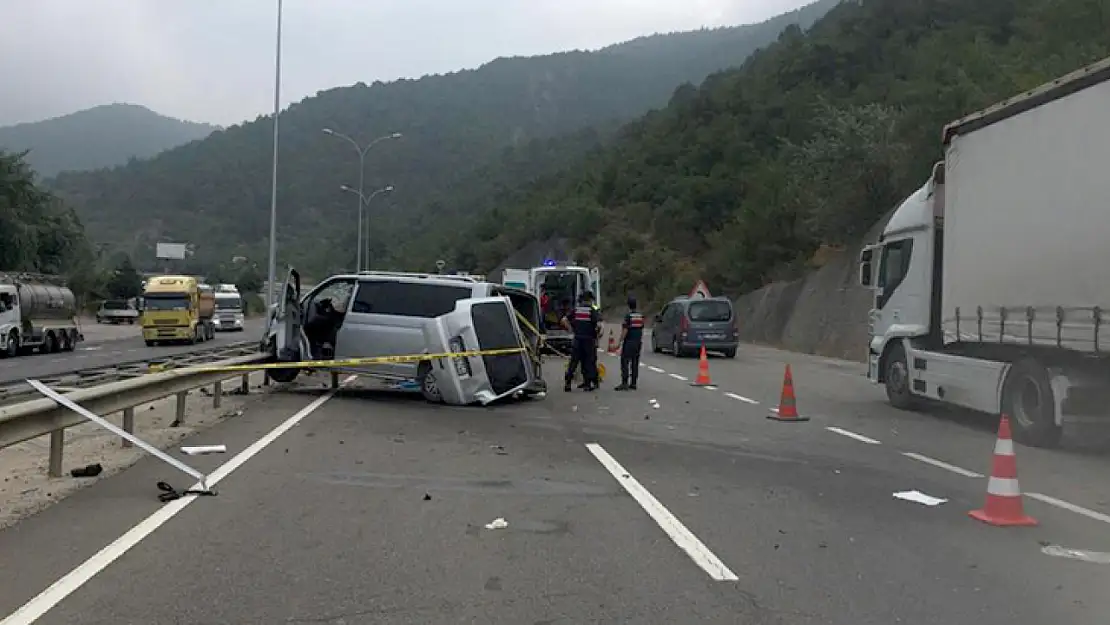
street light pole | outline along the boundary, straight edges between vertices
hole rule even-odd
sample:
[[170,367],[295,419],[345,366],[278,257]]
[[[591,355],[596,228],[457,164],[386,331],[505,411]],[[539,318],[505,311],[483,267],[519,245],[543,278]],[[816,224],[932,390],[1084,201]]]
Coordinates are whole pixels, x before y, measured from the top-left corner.
[[[339,190],[357,195],[360,203],[360,229],[362,224],[361,214],[364,207],[368,208],[371,201],[379,194],[392,192],[395,188],[391,185],[377,189],[368,196],[364,195],[361,191],[352,188],[346,185],[342,185]],[[367,226],[366,239],[366,256],[367,260],[366,265],[368,271],[370,267],[369,232],[369,214],[367,214],[366,222]],[[362,246],[361,229],[359,235],[360,257]],[[357,271],[361,271],[360,267]]]
[[357,193],[359,199],[358,214],[358,228],[356,262],[356,272],[362,270],[363,233],[363,218],[364,192],[365,157],[372,147],[384,140],[391,139],[398,139],[402,137],[402,133],[396,132],[376,138],[365,146],[361,146],[358,142],[349,136],[325,127],[322,131],[326,134],[340,138],[351,144],[359,155],[359,181]]
[[281,58],[282,16],[283,4],[282,0],[277,0],[277,18],[276,41],[274,95],[273,131],[272,180],[269,243],[268,277],[267,292],[267,311],[274,302],[274,292],[276,277],[276,240],[277,194],[278,160],[281,68]]

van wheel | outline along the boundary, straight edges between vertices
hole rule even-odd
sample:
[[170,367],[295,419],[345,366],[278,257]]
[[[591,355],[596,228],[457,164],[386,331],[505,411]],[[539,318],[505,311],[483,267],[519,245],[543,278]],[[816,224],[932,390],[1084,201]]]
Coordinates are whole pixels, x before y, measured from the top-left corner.
[[418,366],[417,379],[419,383],[421,392],[426,401],[433,403],[443,403],[442,393],[438,387],[438,382],[430,362],[425,361]]
[[671,351],[674,357],[679,358],[683,358],[683,353],[677,336],[673,339]]
[[266,375],[272,380],[279,383],[289,383],[294,381],[298,377],[300,370],[296,368],[284,368],[282,369],[270,369],[266,370]]
[[651,346],[653,353],[658,354],[663,352],[662,348],[658,344],[654,332],[652,332],[651,341]]
[[725,354],[726,358],[732,359],[736,357],[737,353],[737,349],[728,349],[724,351],[724,356]]
[[1062,428],[1055,423],[1055,398],[1047,370],[1035,359],[1025,359],[1012,366],[1003,385],[1002,398],[1002,412],[1010,417],[1013,427],[1013,438],[1019,443],[1036,447],[1056,447],[1062,438]]
[[885,364],[884,379],[888,400],[894,407],[904,410],[911,410],[915,408],[916,401],[910,390],[910,377],[904,347],[900,344],[895,344],[889,351]]

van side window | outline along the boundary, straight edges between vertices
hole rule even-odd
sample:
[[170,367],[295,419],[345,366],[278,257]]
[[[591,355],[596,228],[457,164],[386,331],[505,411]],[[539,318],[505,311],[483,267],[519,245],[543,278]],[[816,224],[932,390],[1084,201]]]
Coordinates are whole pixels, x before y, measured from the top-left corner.
[[376,314],[428,318],[434,318],[453,311],[458,300],[472,297],[472,287],[393,281],[361,281],[356,295],[352,312],[364,314]]

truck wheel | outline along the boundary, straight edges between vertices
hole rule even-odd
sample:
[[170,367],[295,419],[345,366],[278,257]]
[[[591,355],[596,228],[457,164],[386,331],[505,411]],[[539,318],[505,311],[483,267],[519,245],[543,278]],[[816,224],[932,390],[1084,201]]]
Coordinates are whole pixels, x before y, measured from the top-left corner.
[[1026,359],[1013,364],[1003,385],[1002,398],[1002,412],[1010,417],[1013,428],[1013,439],[1022,444],[1037,447],[1054,447],[1058,445],[1062,436],[1062,428],[1055,423],[1055,398],[1047,371],[1044,366],[1034,359]]
[[442,393],[438,387],[438,383],[430,362],[425,361],[420,363],[417,374],[417,380],[420,385],[421,392],[426,401],[433,403],[443,403]]
[[128,324],[130,325],[134,325],[135,321],[136,320],[132,318],[128,320]]
[[910,390],[910,377],[904,347],[900,344],[893,345],[887,355],[884,369],[884,381],[888,400],[894,407],[904,410],[911,410],[915,408],[917,403]]
[[145,343],[147,347],[152,347],[156,345],[156,342],[152,340],[146,340]]
[[58,343],[55,334],[52,332],[47,332],[43,342],[39,349],[39,354],[46,354],[58,352]]
[[12,330],[8,338],[8,341],[5,356],[11,358],[17,357],[19,355],[18,334],[15,330]]

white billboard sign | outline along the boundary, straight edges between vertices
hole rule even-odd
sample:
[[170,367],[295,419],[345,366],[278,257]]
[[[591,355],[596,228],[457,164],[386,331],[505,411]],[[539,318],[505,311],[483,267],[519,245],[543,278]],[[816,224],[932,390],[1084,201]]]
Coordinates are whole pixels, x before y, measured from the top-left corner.
[[158,259],[173,260],[183,260],[186,256],[186,244],[180,243],[162,243],[160,242],[156,244],[156,256]]

